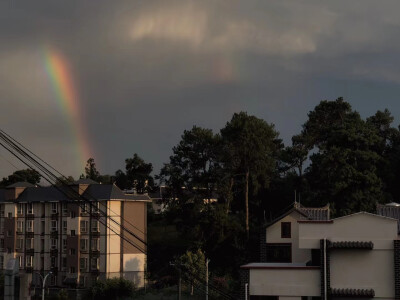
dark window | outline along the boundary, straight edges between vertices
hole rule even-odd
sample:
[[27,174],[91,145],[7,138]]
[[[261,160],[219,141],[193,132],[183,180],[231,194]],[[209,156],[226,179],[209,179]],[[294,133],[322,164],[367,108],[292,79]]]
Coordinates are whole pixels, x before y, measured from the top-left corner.
[[267,244],[267,262],[271,262],[271,263],[275,262],[286,263],[291,263],[292,261],[291,248],[291,244]]
[[291,223],[289,222],[282,222],[281,225],[281,238],[291,238]]
[[71,230],[71,236],[75,236],[75,230]]

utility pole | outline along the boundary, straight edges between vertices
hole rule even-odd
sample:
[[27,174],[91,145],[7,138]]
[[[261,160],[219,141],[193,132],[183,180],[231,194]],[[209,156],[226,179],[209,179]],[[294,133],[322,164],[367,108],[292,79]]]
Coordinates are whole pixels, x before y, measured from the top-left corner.
[[51,270],[43,279],[43,276],[39,273],[38,273],[42,280],[42,300],[46,299],[45,298],[45,286],[46,280],[49,275],[53,275],[52,274]]
[[179,262],[178,265],[177,265],[174,263],[170,262],[170,265],[173,266],[177,266],[178,270],[179,272],[178,287],[178,300],[181,300],[181,266]]
[[208,258],[206,261],[206,300],[208,300],[208,285],[209,275],[208,266],[210,261]]

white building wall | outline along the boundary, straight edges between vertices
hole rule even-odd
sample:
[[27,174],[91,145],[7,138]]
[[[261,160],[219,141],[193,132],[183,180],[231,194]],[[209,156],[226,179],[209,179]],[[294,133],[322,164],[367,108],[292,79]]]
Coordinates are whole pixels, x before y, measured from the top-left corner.
[[320,296],[320,269],[250,269],[250,295],[262,295],[294,297],[307,296]]
[[[298,263],[306,262],[311,260],[311,251],[307,249],[299,249],[299,225],[297,221],[300,220],[301,216],[297,211],[293,211],[292,213],[286,216],[274,224],[267,228],[266,233],[267,234],[266,239],[267,243],[292,243],[292,263]],[[291,222],[291,238],[281,238],[281,222]]]
[[394,284],[394,259],[393,250],[352,250],[344,249],[342,250],[336,249],[331,251],[331,263],[330,267],[331,275],[331,288],[338,288],[367,289],[374,289],[376,297],[391,299],[394,299],[394,293],[395,289]]

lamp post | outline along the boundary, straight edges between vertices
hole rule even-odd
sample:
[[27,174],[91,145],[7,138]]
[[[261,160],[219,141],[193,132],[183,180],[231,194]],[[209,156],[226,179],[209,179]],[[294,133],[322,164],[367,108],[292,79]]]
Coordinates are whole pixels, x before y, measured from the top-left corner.
[[46,299],[45,298],[45,286],[46,280],[48,276],[53,274],[51,270],[43,279],[43,277],[38,271],[38,273],[42,280],[42,300]]

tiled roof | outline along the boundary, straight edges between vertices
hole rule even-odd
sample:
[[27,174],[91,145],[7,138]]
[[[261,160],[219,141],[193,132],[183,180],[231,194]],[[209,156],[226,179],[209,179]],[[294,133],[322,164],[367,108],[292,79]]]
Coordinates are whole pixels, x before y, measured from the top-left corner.
[[[70,186],[62,186],[60,187],[50,186],[48,187],[27,187],[19,196],[16,201],[19,202],[38,202],[61,201],[66,201],[77,200],[77,196]],[[148,201],[151,199],[146,195],[128,195],[123,193],[117,186],[109,184],[105,185],[99,184],[90,184],[83,194],[81,198],[91,200],[123,200],[144,201]],[[0,188],[0,202],[5,200],[4,193],[5,195],[5,190]]]
[[24,187],[34,187],[36,186],[28,182],[17,182],[15,183],[10,185],[5,188],[9,188]]
[[301,206],[299,203],[295,202],[294,204],[294,208],[299,211],[306,215],[309,220],[322,220],[320,221],[329,220],[330,218],[330,212],[329,204],[323,207],[315,208]]
[[378,204],[377,207],[377,214],[383,216],[393,218],[398,220],[398,231],[400,234],[400,206],[396,205],[394,205],[398,203],[389,203],[391,204],[384,205]]
[[[17,200],[19,202],[32,202],[61,201],[65,201],[69,200],[67,196],[61,191],[58,189],[62,187],[55,188],[57,187],[49,186],[51,187],[34,187],[26,188],[20,195]],[[68,192],[68,190],[64,191]]]
[[372,250],[374,246],[373,242],[371,241],[367,242],[363,241],[339,241],[335,242],[331,242],[329,246],[329,248],[336,249],[368,249]]
[[99,183],[91,179],[85,178],[72,182],[74,183],[71,183],[76,185],[77,184],[99,184]]
[[345,288],[347,289],[336,288],[332,288],[330,291],[330,295],[336,297],[348,297],[367,298],[372,298],[376,295],[373,289],[353,289]]

